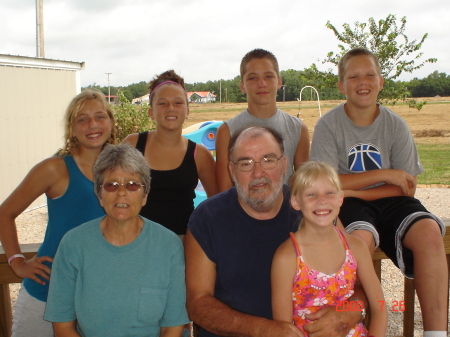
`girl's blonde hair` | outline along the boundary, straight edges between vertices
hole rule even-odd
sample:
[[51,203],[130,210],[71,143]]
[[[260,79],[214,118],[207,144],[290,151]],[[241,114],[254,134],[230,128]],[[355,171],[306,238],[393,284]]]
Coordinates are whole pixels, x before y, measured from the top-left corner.
[[337,173],[332,167],[324,162],[309,161],[302,164],[295,172],[292,176],[290,180],[290,187],[292,195],[297,195],[303,191],[306,188],[310,186],[314,186],[317,181],[320,177],[326,177],[339,192],[343,189]]
[[111,135],[105,144],[115,144],[116,140],[116,132],[113,111],[107,102],[103,93],[94,89],[86,89],[73,98],[66,110],[64,117],[64,127],[65,131],[63,148],[58,150],[58,155],[63,156],[72,155],[78,147],[78,141],[76,137],[72,137],[72,128],[78,113],[84,106],[85,102],[91,99],[96,99],[101,103],[112,122],[112,126]]

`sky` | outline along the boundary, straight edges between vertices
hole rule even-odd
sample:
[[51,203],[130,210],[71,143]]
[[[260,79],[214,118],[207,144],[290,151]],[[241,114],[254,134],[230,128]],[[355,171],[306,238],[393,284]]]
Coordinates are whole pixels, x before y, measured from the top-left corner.
[[[409,80],[414,77],[423,78],[436,70],[450,74],[450,0],[380,0],[374,1],[338,0],[315,0],[311,1],[287,0],[228,0],[224,1],[208,0],[44,0],[44,38],[45,58],[68,61],[85,62],[85,69],[81,73],[81,83],[83,87],[92,84],[108,86],[108,72],[111,86],[124,86],[142,81],[148,81],[157,74],[172,68],[182,75],[187,83],[204,82],[210,80],[231,79],[238,75],[240,61],[247,52],[255,48],[261,48],[271,51],[276,55],[281,70],[293,69],[302,70],[314,63],[323,71],[332,68],[336,74],[334,65],[321,63],[329,51],[338,51],[338,41],[333,32],[325,26],[328,20],[341,32],[343,23],[367,22],[371,16],[377,21],[393,13],[398,19],[407,16],[406,34],[410,40],[420,40],[425,33],[429,34],[421,49],[424,54],[423,59],[433,57],[438,59],[438,63],[428,64],[411,74],[401,75],[400,80]],[[36,0],[0,0],[0,54],[36,57]]]

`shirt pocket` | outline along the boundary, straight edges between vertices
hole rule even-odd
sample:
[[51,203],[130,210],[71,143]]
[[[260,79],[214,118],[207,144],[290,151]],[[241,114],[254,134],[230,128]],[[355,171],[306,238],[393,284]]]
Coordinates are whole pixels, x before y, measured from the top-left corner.
[[139,295],[138,316],[137,318],[139,322],[148,325],[158,325],[160,320],[163,316],[165,310],[167,298],[167,294],[168,290],[166,289],[157,288],[141,287]]

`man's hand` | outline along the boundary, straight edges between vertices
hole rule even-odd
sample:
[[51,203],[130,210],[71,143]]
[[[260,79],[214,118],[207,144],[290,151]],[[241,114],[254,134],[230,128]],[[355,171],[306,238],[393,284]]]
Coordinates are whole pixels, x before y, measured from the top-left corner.
[[330,306],[322,309],[313,314],[309,314],[305,316],[308,320],[314,321],[305,325],[304,329],[310,337],[327,337],[331,336],[336,337],[345,337],[351,329],[356,326],[360,319],[361,315],[360,311],[336,311],[336,306]]
[[304,337],[304,335],[299,328],[297,328],[294,324],[280,321],[268,320],[263,320],[256,330],[254,334],[255,337]]

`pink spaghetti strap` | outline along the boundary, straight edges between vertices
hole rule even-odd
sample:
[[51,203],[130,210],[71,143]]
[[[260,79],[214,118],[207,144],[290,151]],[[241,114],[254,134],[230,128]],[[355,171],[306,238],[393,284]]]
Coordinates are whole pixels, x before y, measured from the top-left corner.
[[294,234],[294,233],[291,232],[290,235],[292,241],[296,252],[296,256],[299,257],[300,255],[300,250]]
[[334,227],[337,231],[341,239],[344,244],[346,250],[349,250],[348,244],[346,239],[344,235],[339,228],[335,227]]
[[198,144],[196,144],[194,152],[194,159],[196,159],[197,149]]

